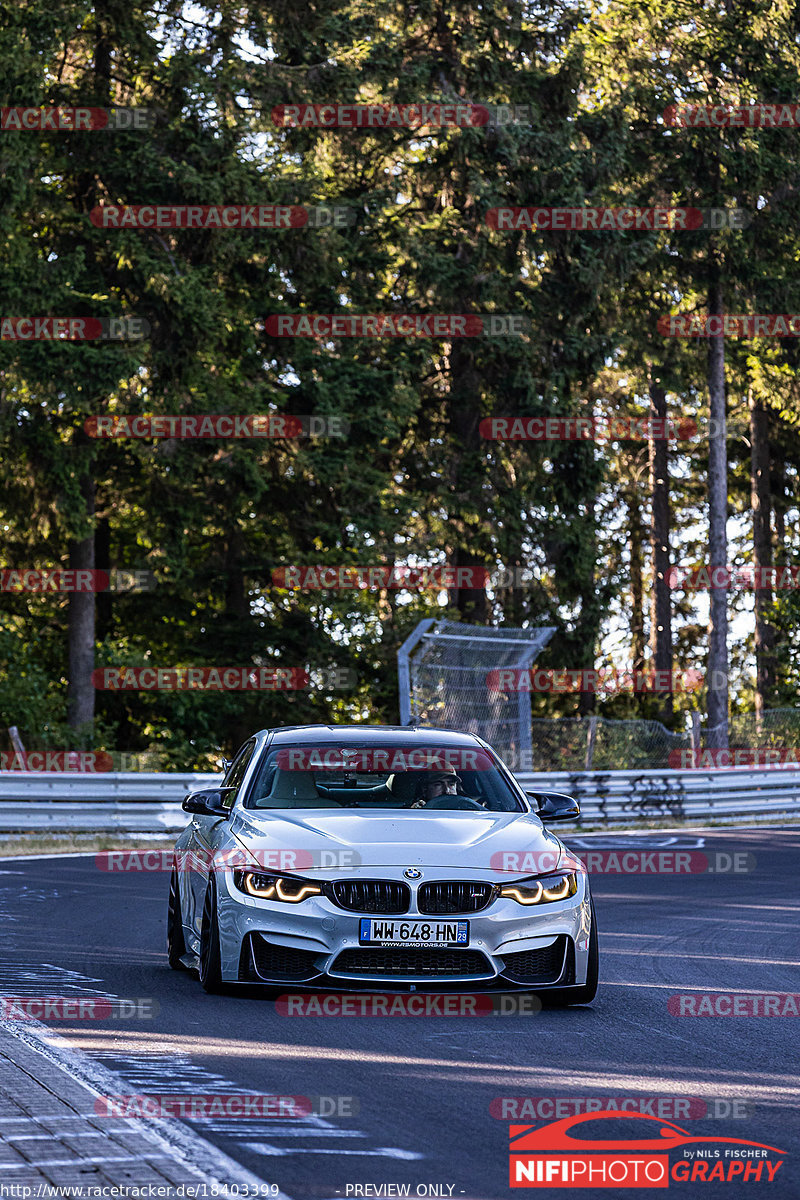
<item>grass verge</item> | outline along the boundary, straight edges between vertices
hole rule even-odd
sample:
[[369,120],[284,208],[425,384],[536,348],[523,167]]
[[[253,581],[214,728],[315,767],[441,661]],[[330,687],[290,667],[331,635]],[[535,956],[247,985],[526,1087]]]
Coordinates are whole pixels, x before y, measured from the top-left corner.
[[169,849],[173,847],[177,835],[161,834],[132,834],[108,832],[102,833],[12,833],[0,833],[0,858],[4,858],[30,854],[63,854],[80,852],[93,853],[104,850],[127,849]]

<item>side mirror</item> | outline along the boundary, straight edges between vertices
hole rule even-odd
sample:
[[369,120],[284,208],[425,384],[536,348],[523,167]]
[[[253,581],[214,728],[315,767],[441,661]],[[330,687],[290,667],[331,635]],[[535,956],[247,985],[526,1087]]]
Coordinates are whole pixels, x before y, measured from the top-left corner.
[[560,821],[572,821],[580,818],[580,806],[576,799],[566,794],[551,792],[526,792],[526,794],[536,805],[537,814],[543,822],[550,823]]
[[224,804],[224,796],[229,789],[222,788],[218,789],[208,789],[188,794],[182,803],[182,809],[187,812],[213,816],[228,817],[232,809]]

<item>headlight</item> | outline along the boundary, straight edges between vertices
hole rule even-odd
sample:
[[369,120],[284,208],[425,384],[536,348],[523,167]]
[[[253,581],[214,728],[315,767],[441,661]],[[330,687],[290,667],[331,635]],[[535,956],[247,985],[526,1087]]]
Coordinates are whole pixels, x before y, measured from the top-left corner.
[[250,896],[288,903],[299,903],[311,896],[322,894],[322,889],[316,884],[301,878],[241,870],[236,870],[233,875],[236,888]]
[[575,895],[578,888],[577,872],[559,872],[537,878],[526,879],[513,884],[500,886],[499,896],[511,898],[523,905],[538,905],[562,900]]

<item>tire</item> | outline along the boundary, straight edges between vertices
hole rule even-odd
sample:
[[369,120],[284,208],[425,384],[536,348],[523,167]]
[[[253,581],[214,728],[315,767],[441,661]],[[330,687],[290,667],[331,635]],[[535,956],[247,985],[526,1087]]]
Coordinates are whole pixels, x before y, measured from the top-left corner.
[[173,866],[170,882],[167,921],[167,953],[169,965],[173,970],[187,970],[186,966],[182,960],[186,952],[183,930],[177,871]]
[[599,965],[599,951],[596,916],[593,898],[591,904],[591,912],[592,922],[589,945],[589,954],[586,983],[576,987],[568,987],[540,993],[540,997],[544,1006],[560,1007],[577,1004],[589,1004],[594,1000],[598,989]]
[[209,882],[205,897],[201,929],[199,961],[199,979],[204,991],[209,994],[220,994],[224,989],[221,974],[220,946],[216,907],[216,890],[212,876]]

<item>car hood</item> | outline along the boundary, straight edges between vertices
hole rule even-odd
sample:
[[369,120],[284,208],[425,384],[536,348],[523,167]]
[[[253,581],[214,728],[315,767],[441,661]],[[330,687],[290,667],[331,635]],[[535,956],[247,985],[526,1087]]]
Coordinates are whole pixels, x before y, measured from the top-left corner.
[[[537,873],[529,864],[530,856],[543,855],[546,870],[558,865],[567,852],[558,838],[543,828],[538,818],[530,814],[457,812],[439,815],[405,812],[397,815],[320,810],[276,810],[264,811],[241,809],[231,819],[229,830],[242,847],[255,852],[289,850],[312,852],[314,866],[303,866],[301,874],[312,872],[326,878],[341,875],[341,866],[330,866],[330,852],[317,859],[317,852],[346,851],[351,853],[342,860],[364,868],[404,868],[418,866],[476,871],[499,880]],[[525,870],[502,869],[502,855],[511,853]]]

